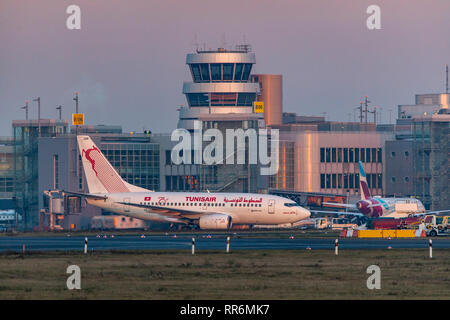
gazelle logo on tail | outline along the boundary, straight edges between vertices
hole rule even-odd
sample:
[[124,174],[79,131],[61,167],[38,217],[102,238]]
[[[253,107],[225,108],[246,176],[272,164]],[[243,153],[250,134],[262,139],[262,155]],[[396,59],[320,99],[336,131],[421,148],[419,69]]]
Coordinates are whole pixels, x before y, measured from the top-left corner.
[[371,196],[370,191],[368,186],[365,172],[361,161],[359,161],[358,164],[359,164],[360,178],[360,183],[361,199],[364,200],[371,198]]
[[98,173],[95,168],[95,161],[90,155],[90,154],[92,151],[96,151],[100,153],[100,152],[95,145],[90,149],[84,150],[83,148],[82,153],[82,157],[85,156],[87,160],[91,163],[92,169],[96,174],[98,177]]

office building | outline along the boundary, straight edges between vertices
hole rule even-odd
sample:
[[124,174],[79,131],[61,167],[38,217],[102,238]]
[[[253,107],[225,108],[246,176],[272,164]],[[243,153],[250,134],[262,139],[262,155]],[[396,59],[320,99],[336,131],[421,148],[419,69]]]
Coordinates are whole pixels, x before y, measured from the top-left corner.
[[450,209],[449,185],[450,177],[450,164],[449,160],[450,150],[450,114],[446,113],[447,107],[440,110],[441,114],[436,114],[424,116],[418,116],[414,118],[413,139],[413,151],[414,163],[413,167],[414,173],[414,182],[415,194],[422,202],[427,209],[436,210]]
[[417,94],[415,97],[415,104],[411,105],[398,105],[398,119],[409,119],[418,116],[425,116],[430,115],[437,114],[441,108],[448,109],[450,102],[450,94],[441,93],[443,94]]

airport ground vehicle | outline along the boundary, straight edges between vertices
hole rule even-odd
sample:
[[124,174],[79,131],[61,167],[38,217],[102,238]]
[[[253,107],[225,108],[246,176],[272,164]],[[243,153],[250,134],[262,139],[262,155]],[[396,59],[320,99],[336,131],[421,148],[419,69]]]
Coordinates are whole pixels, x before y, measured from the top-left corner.
[[442,216],[430,215],[423,218],[423,222],[425,226],[425,231],[428,237],[429,236],[448,235],[450,232],[449,220],[450,216]]
[[315,219],[314,220],[314,229],[325,229],[329,228],[329,224],[327,218],[317,218]]
[[345,218],[332,218],[331,223],[331,229],[334,230],[341,230],[345,228],[348,229],[356,229],[358,224],[352,223],[347,219]]

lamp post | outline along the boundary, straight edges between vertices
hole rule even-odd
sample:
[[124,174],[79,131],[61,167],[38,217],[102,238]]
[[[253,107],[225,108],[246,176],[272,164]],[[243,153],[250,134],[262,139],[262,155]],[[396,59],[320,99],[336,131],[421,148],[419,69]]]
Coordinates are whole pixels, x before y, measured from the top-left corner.
[[29,110],[28,103],[30,102],[26,101],[25,106],[21,107],[21,109],[25,109],[26,115],[26,119],[28,122],[28,108]]
[[40,117],[40,97],[37,98],[32,101],[34,101],[38,102],[38,134],[39,138],[41,136],[41,132]]

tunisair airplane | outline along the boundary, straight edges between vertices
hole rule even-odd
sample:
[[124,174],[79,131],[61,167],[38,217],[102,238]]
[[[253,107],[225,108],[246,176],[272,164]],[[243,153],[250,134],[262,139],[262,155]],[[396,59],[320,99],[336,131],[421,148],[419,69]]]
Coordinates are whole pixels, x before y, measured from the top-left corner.
[[89,136],[78,136],[77,139],[89,192],[88,194],[69,192],[65,193],[79,195],[85,197],[88,203],[108,211],[140,219],[154,221],[176,223],[200,227],[200,229],[229,229],[233,225],[267,225],[292,224],[310,217],[310,212],[293,201],[282,197],[265,194],[237,193],[207,193],[185,192],[155,192],[127,183],[121,177],[94,143]]

